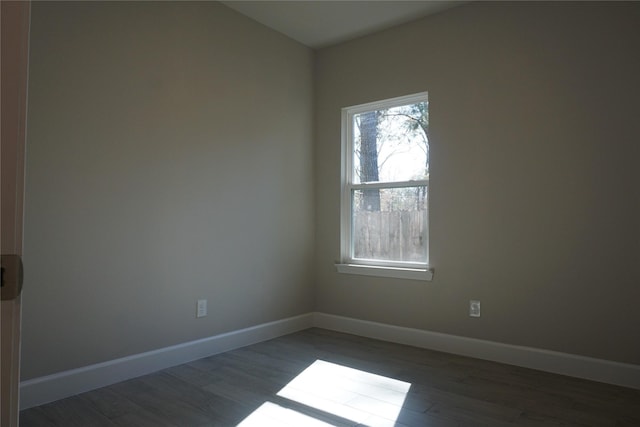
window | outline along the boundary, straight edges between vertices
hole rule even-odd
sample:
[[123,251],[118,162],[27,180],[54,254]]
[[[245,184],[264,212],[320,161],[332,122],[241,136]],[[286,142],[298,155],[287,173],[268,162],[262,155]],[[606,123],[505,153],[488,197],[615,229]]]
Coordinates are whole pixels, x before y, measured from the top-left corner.
[[430,280],[433,276],[428,264],[428,210],[429,164],[428,99],[426,92],[342,109],[342,129],[343,135],[341,221],[341,263],[337,265],[338,271],[347,273]]

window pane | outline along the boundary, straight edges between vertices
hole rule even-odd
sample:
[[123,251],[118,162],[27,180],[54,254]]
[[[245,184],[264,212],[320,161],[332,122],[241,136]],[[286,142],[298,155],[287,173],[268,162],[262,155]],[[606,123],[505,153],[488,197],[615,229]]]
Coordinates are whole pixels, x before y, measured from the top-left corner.
[[418,262],[423,263],[427,261],[427,186],[422,186],[401,188],[353,190],[352,195],[353,217],[353,258],[391,261]]
[[370,111],[354,115],[352,124],[353,134],[353,183],[406,181],[414,179],[428,179],[429,146],[428,135],[428,102],[423,102],[407,105]]

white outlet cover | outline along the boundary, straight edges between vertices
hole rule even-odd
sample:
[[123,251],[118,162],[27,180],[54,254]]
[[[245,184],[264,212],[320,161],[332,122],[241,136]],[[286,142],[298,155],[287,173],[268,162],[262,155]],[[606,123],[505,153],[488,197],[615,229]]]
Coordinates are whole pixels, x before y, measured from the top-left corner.
[[481,313],[481,305],[480,301],[476,300],[472,300],[470,301],[469,310],[469,316],[472,317],[480,317]]
[[207,301],[206,299],[202,299],[197,301],[197,309],[196,316],[197,318],[206,316],[207,314]]

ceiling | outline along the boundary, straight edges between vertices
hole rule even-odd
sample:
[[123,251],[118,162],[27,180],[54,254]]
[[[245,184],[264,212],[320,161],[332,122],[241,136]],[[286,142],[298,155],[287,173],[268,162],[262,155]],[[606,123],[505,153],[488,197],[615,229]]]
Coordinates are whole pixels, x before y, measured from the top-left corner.
[[359,0],[355,1],[345,0],[299,0],[279,1],[263,0],[261,1],[221,1],[227,6],[311,48],[320,48],[355,38],[423,17],[465,3],[461,1],[401,0]]

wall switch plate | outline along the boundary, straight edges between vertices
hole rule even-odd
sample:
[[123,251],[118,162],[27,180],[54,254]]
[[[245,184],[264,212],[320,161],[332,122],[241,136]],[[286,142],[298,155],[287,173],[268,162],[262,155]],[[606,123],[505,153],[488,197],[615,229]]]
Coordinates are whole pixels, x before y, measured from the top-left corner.
[[481,313],[481,305],[480,301],[476,300],[470,300],[469,311],[469,316],[472,317],[480,317]]
[[201,299],[197,301],[197,306],[196,317],[198,318],[203,317],[207,315],[207,300],[205,299]]

